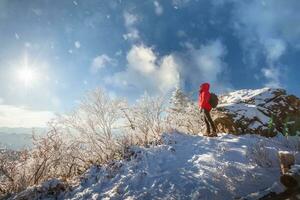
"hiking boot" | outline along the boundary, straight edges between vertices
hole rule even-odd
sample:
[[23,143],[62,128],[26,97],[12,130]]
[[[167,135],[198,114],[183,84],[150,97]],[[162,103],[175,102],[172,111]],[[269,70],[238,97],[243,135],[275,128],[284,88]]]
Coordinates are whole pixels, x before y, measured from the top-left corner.
[[215,134],[212,134],[208,135],[208,137],[217,137],[219,135]]
[[210,135],[210,133],[209,132],[205,132],[204,134],[203,132],[203,136],[209,137]]
[[218,137],[218,134],[215,132],[213,132],[213,133],[208,136],[210,137]]
[[216,132],[214,130],[212,133],[207,136],[212,137],[217,137],[218,136]]

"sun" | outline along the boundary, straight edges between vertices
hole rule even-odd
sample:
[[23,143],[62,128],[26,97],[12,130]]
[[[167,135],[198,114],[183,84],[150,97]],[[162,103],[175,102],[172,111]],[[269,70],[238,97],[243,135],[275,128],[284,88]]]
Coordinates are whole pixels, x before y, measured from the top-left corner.
[[32,69],[27,66],[23,68],[18,70],[17,75],[19,80],[23,82],[25,85],[26,86],[31,86],[36,79],[36,72]]
[[37,83],[39,77],[37,72],[37,68],[32,64],[36,62],[29,62],[29,60],[27,54],[25,54],[23,60],[18,64],[14,75],[19,82],[20,84],[20,86],[22,86],[26,88],[32,87],[33,85]]

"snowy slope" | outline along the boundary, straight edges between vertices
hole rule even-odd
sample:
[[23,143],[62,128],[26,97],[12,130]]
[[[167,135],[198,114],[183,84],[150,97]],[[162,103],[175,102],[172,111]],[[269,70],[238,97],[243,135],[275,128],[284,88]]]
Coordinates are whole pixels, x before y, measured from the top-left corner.
[[217,138],[210,138],[176,133],[164,135],[164,144],[155,147],[147,148],[143,148],[137,147],[133,149],[134,153],[131,159],[117,162],[105,167],[92,167],[81,179],[80,183],[72,189],[72,191],[64,194],[60,198],[73,200],[78,199],[228,199],[239,198],[247,196],[247,199],[256,199],[258,194],[263,195],[265,190],[271,187],[271,190],[278,192],[282,191],[282,186],[274,183],[279,181],[279,166],[277,158],[277,150],[284,150],[294,151],[297,144],[292,142],[288,142],[282,135],[274,138],[266,138],[255,135],[249,135],[237,136],[225,134]]

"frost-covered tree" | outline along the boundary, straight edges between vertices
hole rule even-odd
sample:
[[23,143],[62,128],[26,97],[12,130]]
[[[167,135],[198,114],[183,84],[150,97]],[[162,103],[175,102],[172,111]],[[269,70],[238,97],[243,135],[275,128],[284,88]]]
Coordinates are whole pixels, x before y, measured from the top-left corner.
[[108,96],[102,89],[97,89],[89,93],[88,93],[81,103],[78,109],[69,115],[63,116],[60,121],[68,130],[66,130],[74,135],[78,135],[78,140],[81,140],[84,145],[85,150],[88,150],[90,153],[91,162],[94,161],[102,163],[114,157],[116,152],[114,148],[118,148],[118,144],[115,142],[115,138],[120,128],[124,117],[122,111],[125,105],[125,102],[119,99],[113,99]]
[[128,127],[130,127],[129,133],[131,132],[135,137],[137,144],[143,145],[147,145],[151,143],[157,143],[160,139],[160,135],[165,131],[166,127],[166,117],[165,108],[166,110],[165,98],[161,96],[152,97],[145,93],[141,98],[137,100],[137,103],[127,109],[126,115]]
[[188,133],[197,134],[204,131],[204,124],[203,117],[199,109],[198,104],[197,102],[193,102],[193,101],[189,103],[187,109],[188,116],[187,121],[187,127]]
[[180,113],[185,112],[187,107],[190,102],[189,99],[185,93],[184,95],[184,93],[178,85],[172,94],[172,95],[170,99],[170,105],[169,112]]
[[172,129],[179,129],[183,127],[186,121],[187,113],[187,108],[189,103],[189,99],[188,98],[184,93],[178,85],[175,90],[173,92],[171,96],[168,111],[168,122]]
[[171,128],[174,129],[185,132],[189,133],[196,134],[200,132],[201,124],[202,124],[201,120],[201,116],[198,108],[197,103],[193,102],[182,90],[180,87],[176,87],[170,99],[170,105],[168,111],[168,123]]

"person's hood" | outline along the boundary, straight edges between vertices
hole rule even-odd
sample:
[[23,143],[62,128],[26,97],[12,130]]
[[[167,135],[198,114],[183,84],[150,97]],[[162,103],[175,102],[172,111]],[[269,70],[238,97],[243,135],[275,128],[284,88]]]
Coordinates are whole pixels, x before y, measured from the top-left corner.
[[200,87],[200,91],[205,91],[205,92],[209,91],[210,87],[210,84],[208,83],[203,83]]

